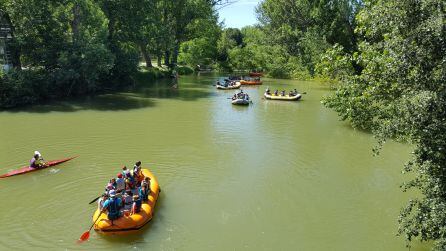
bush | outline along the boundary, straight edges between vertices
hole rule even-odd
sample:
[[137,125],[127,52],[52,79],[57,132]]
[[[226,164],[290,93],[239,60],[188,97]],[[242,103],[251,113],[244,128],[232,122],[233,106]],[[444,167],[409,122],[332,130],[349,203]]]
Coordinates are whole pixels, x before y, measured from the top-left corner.
[[169,71],[160,69],[155,67],[149,67],[151,68],[144,67],[140,67],[139,71],[135,72],[132,76],[133,76],[133,80],[137,82],[138,83],[143,83],[147,81],[150,81],[163,78],[169,77],[170,75]]
[[12,70],[7,73],[2,75],[0,78],[0,107],[5,108],[11,108],[17,106],[31,104],[35,103],[42,99],[49,98],[48,86],[49,87],[46,81],[47,77],[43,71],[38,71],[26,70],[18,71]]
[[194,71],[191,67],[185,66],[177,66],[175,69],[179,75],[188,75],[193,73]]

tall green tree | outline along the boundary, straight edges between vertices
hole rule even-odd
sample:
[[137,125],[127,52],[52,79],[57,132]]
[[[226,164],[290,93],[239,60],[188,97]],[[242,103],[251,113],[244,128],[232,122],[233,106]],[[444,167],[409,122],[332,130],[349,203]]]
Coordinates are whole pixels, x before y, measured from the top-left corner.
[[446,244],[446,38],[446,3],[442,0],[422,0],[418,1],[408,0],[365,1],[365,8],[357,16],[359,33],[363,38],[359,44],[358,61],[363,68],[362,73],[348,78],[335,94],[324,101],[326,105],[336,110],[344,120],[350,121],[354,127],[368,129],[374,132],[381,141],[390,138],[404,139],[413,143],[415,147],[412,160],[405,166],[404,171],[413,173],[416,177],[403,185],[404,191],[416,188],[422,195],[413,198],[401,212],[399,220],[399,233],[405,236],[408,241],[415,239],[426,241],[434,241],[434,250],[446,250]]
[[299,57],[301,62],[313,73],[315,65],[320,59],[320,56],[330,45],[339,44],[348,52],[356,51],[356,37],[354,32],[355,26],[355,15],[360,8],[362,1],[352,0],[338,0],[334,1],[330,0],[306,1],[302,0],[265,0],[259,4],[257,10],[259,19],[272,43],[282,46],[290,56]]

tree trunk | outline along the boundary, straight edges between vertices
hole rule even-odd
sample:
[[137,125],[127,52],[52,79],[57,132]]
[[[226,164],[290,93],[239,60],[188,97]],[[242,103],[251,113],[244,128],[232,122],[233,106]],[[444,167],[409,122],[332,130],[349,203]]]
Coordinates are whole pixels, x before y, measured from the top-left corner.
[[173,66],[176,66],[178,61],[179,47],[179,43],[178,41],[175,45],[172,58],[172,62]]
[[170,52],[171,51],[167,50],[165,52],[165,58],[164,56],[165,62],[164,64],[167,66],[170,66]]
[[157,65],[158,67],[162,67],[162,53],[160,52],[158,52],[157,57]]
[[79,28],[81,21],[81,11],[80,7],[78,3],[75,3],[72,10],[73,14],[73,19],[71,22],[72,34],[72,38],[74,44],[77,40],[78,41],[80,35]]
[[153,67],[152,65],[150,56],[148,52],[145,44],[141,42],[139,44],[141,52],[143,55],[144,59],[146,63],[146,67],[150,68]]

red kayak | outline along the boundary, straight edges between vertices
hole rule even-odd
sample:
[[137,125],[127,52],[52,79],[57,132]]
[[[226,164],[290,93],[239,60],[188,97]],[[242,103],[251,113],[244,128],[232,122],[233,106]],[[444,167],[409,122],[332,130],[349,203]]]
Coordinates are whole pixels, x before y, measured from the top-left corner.
[[76,156],[72,157],[58,160],[54,160],[46,162],[45,161],[46,166],[39,168],[32,168],[28,166],[23,167],[16,170],[14,170],[2,175],[0,175],[0,178],[4,178],[8,177],[22,174],[39,170],[44,169],[48,167],[57,165],[73,159],[77,157],[78,156]]

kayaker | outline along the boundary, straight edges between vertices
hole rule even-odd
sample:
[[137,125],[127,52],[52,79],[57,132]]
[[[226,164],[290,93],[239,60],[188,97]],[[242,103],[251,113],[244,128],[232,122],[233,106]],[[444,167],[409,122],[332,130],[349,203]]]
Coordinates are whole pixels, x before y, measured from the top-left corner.
[[43,163],[43,159],[40,153],[41,152],[35,151],[34,154],[33,158],[30,161],[30,167],[33,168],[40,168],[45,166],[45,163]]
[[121,199],[116,197],[116,193],[115,190],[111,190],[109,194],[110,198],[106,200],[102,207],[105,209],[107,209],[108,213],[107,212],[108,219],[114,221],[112,220],[118,219],[121,215],[120,208],[121,210],[122,205],[122,201]]
[[125,190],[125,179],[123,177],[122,173],[118,173],[116,181],[116,189],[118,193],[119,193]]
[[142,202],[138,195],[133,195],[133,202],[131,210],[131,213],[132,215],[140,212],[141,208]]

